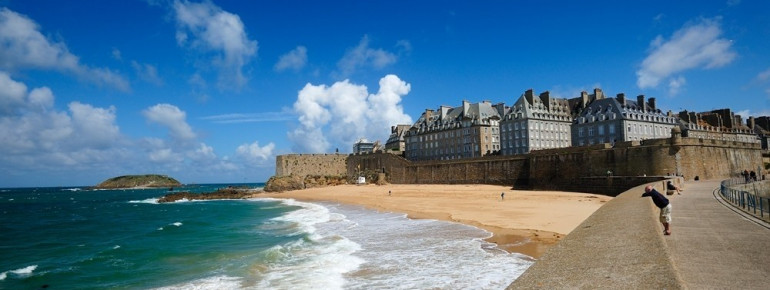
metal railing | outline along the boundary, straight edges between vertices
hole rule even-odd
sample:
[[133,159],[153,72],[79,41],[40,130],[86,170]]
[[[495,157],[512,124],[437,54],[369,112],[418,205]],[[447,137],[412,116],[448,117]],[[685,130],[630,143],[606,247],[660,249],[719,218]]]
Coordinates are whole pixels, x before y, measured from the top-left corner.
[[746,184],[745,180],[741,178],[733,178],[722,181],[720,187],[720,193],[724,199],[746,212],[766,221],[770,221],[770,198],[758,195],[754,192],[733,188],[737,185],[742,185]]

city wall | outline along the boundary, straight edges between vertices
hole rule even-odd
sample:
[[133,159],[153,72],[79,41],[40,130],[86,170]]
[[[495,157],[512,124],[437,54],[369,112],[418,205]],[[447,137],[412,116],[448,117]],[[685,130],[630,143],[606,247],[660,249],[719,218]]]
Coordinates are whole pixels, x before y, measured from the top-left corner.
[[348,154],[288,154],[286,155],[280,155],[276,156],[276,176],[282,176],[295,175],[303,177],[309,175],[332,176],[342,176],[347,175],[347,169],[346,165]]
[[755,168],[762,163],[761,149],[758,144],[690,138],[673,137],[671,138],[617,143],[613,146],[606,144],[535,151],[531,154],[508,156],[489,156],[472,159],[411,162],[393,154],[381,153],[342,155],[331,154],[289,155],[278,156],[276,160],[276,175],[280,176],[292,174],[367,176],[374,172],[384,173],[388,182],[398,184],[490,184],[509,185],[519,189],[559,190],[598,193],[614,196],[634,186],[663,179],[667,175],[682,175],[684,180],[729,178],[737,175],[746,168]]

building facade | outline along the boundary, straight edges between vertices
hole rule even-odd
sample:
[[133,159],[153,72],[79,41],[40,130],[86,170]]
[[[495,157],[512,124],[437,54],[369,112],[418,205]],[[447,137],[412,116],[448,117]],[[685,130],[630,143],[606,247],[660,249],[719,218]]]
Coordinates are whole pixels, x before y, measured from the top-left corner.
[[508,109],[500,122],[501,154],[505,155],[524,154],[534,150],[567,147],[571,146],[571,138],[570,127],[573,117],[573,110],[568,99],[551,98],[548,91],[542,93],[537,97],[531,88],[520,96],[518,100]]
[[405,138],[406,133],[412,125],[397,125],[395,126],[391,126],[391,132],[385,146],[385,151],[388,153],[398,154],[402,154],[405,150],[406,145]]
[[757,132],[748,126],[743,124],[742,119],[740,115],[736,115],[729,109],[720,109],[707,112],[698,113],[685,111],[679,112],[679,119],[683,137],[742,142],[749,143],[759,143],[760,140]]
[[600,89],[595,89],[594,94],[590,95],[586,92],[581,93],[581,102],[587,104],[574,120],[571,130],[573,146],[583,146],[596,144],[609,143],[613,144],[619,141],[629,141],[664,138],[670,137],[671,129],[678,125],[677,118],[670,113],[664,113],[656,107],[655,98],[651,98],[646,103],[643,95],[638,95],[636,101],[628,100],[622,92],[614,98],[607,98]]
[[504,104],[493,105],[487,101],[472,104],[464,100],[462,106],[456,107],[440,106],[438,110],[427,109],[405,134],[405,158],[411,160],[447,160],[479,157],[495,153],[500,150],[499,129],[499,122],[504,108]]
[[370,153],[374,152],[375,147],[375,143],[371,142],[364,138],[360,138],[353,146],[353,152],[354,154],[363,153]]

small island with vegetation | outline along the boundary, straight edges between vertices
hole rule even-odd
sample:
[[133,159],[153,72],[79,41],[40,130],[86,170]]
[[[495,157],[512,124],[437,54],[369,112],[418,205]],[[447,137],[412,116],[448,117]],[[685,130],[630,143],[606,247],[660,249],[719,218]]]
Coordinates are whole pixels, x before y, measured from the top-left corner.
[[169,188],[181,186],[182,184],[175,179],[165,175],[151,174],[144,175],[128,175],[111,178],[104,181],[94,187],[96,189],[110,189],[133,188],[156,188],[169,187]]

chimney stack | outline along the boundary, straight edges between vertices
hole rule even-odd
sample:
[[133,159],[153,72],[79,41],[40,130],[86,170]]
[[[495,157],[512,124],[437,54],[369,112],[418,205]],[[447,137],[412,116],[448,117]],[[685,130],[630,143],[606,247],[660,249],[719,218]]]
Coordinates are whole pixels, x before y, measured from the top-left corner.
[[550,109],[550,95],[549,91],[544,91],[546,92],[541,93],[539,97],[540,97],[541,101],[544,103],[545,107]]
[[638,95],[637,98],[637,104],[641,109],[644,112],[646,112],[645,97],[644,95]]
[[648,99],[649,106],[650,106],[652,110],[656,110],[657,109],[656,106],[656,99],[653,97],[652,97]]
[[533,105],[534,103],[534,98],[533,89],[527,89],[529,90],[525,91],[525,98],[528,104]]
[[618,101],[621,105],[623,107],[627,106],[626,105],[626,100],[625,95],[624,93],[620,93],[616,95],[616,97]]

